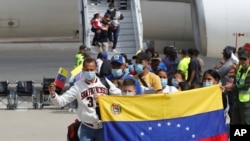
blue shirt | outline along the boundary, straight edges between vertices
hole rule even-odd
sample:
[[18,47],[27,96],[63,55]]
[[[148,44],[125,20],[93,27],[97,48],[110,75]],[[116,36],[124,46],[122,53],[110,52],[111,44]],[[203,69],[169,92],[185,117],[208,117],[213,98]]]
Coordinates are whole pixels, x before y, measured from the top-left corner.
[[[141,95],[142,93],[141,86],[138,80],[133,77],[127,73],[125,75],[120,78],[119,79],[119,80],[132,79],[135,81],[136,93],[136,95]],[[113,75],[109,75],[108,77],[107,75],[107,79],[109,79],[111,81],[115,80],[116,78],[115,79]]]

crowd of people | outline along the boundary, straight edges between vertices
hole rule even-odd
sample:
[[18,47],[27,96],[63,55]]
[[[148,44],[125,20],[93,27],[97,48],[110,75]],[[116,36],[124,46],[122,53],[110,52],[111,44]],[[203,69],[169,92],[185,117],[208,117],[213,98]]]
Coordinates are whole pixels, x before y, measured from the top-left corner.
[[[59,96],[55,93],[55,88],[54,84],[51,84],[50,89],[51,99],[53,103],[59,106],[63,106],[68,103],[72,102],[74,100],[78,100],[78,115],[82,123],[80,127],[80,140],[85,141],[85,139],[89,139],[102,140],[102,124],[96,109],[98,106],[97,96],[102,95],[116,95],[129,96],[147,94],[156,94],[160,93],[171,94],[180,91],[184,91],[202,87],[206,87],[217,84],[221,84],[222,94],[222,100],[225,113],[225,118],[226,124],[229,128],[229,124],[241,124],[250,125],[250,119],[250,53],[243,48],[239,48],[236,55],[236,47],[226,46],[222,52],[222,58],[219,65],[213,67],[207,70],[203,70],[204,64],[203,60],[199,56],[199,51],[193,48],[177,50],[174,46],[164,48],[165,57],[161,58],[159,53],[155,52],[153,48],[149,48],[144,51],[139,51],[131,58],[127,58],[127,54],[118,54],[111,56],[110,61],[107,52],[103,51],[98,54],[96,59],[87,55],[83,55],[83,75],[82,79],[74,83],[74,85],[67,91],[63,95]],[[103,77],[106,82],[103,82]]]
[[124,16],[123,15],[119,10],[115,9],[115,7],[114,3],[111,3],[110,2],[109,7],[103,16],[99,13],[95,13],[93,17],[90,22],[92,27],[91,26],[91,31],[95,33],[94,34],[92,42],[92,46],[96,46],[99,48],[99,52],[105,51],[105,52],[109,50],[109,46],[111,46],[113,52],[117,52],[116,47],[117,47],[117,43],[120,30],[120,20],[123,20]]

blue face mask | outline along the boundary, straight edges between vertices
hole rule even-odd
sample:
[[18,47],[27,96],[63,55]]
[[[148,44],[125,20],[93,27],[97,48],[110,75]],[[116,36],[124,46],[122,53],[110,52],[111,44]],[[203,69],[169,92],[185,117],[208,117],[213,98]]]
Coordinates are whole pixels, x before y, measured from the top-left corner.
[[163,78],[162,80],[161,78],[161,82],[163,88],[164,87],[168,84],[168,80]]
[[135,68],[137,74],[142,74],[144,69],[144,66],[141,64],[137,64],[136,63]]
[[94,79],[96,76],[96,72],[94,71],[84,71],[84,75],[86,80],[90,80],[89,81]]
[[132,65],[130,65],[128,66],[129,72],[133,72],[134,70],[134,66]]
[[178,87],[179,85],[179,83],[180,82],[176,81],[173,77],[171,81],[173,86]]
[[127,74],[129,73],[129,68],[127,68],[124,70],[126,75]]
[[213,84],[213,82],[203,82],[203,87],[212,86]]
[[121,77],[123,74],[123,73],[122,69],[112,69],[111,71],[113,72],[111,72],[114,77],[117,78]]

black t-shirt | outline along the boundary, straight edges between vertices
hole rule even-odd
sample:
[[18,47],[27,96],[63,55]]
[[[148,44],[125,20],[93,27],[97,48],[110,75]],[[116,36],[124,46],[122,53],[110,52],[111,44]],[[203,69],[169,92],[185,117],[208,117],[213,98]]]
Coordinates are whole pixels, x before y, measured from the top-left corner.
[[198,60],[196,59],[198,58],[193,57],[192,56],[189,64],[188,67],[188,77],[187,81],[191,80],[190,79],[190,78],[192,71],[195,71],[195,75],[191,83],[193,85],[199,84],[200,82],[200,74],[199,76],[200,72],[199,74],[200,69],[200,65]]

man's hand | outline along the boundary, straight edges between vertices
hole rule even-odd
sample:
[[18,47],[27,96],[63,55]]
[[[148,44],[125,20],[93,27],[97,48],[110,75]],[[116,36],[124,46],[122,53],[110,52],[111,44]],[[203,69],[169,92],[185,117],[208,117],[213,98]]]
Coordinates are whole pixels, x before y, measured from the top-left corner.
[[98,96],[105,96],[107,94],[100,93],[96,93],[98,94],[94,94],[94,98],[96,102],[97,104],[98,102]]
[[56,87],[54,83],[51,83],[48,90],[49,90],[51,97],[55,97],[55,93]]

